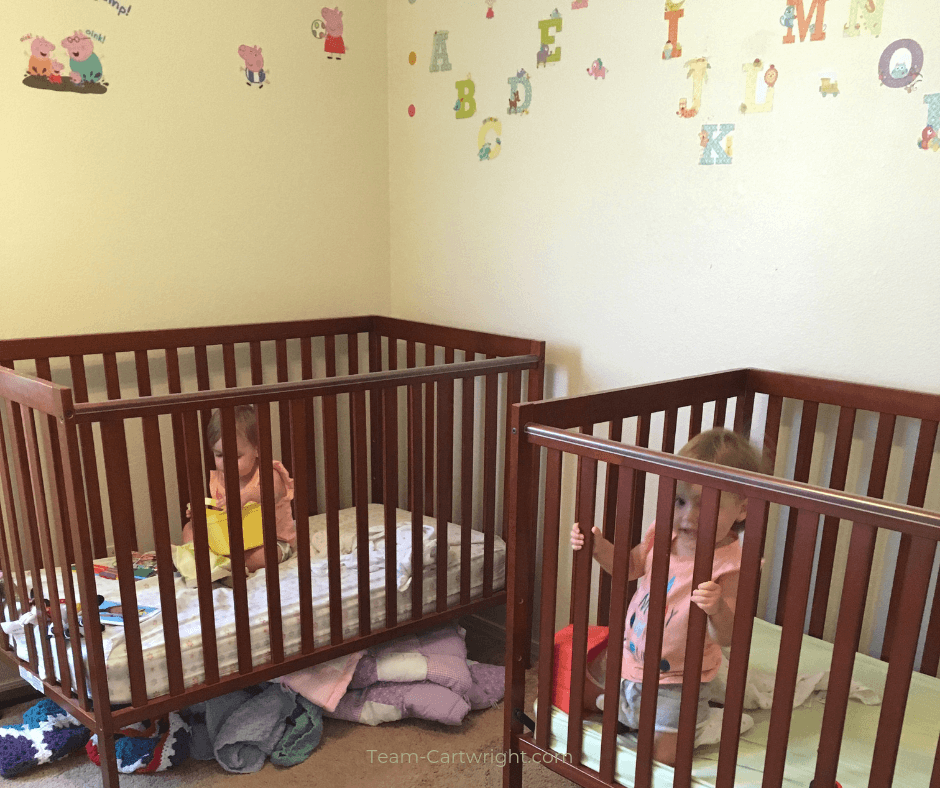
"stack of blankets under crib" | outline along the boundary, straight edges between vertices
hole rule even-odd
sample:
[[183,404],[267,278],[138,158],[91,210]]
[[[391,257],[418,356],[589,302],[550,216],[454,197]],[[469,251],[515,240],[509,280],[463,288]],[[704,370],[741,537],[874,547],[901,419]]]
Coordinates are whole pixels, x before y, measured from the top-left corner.
[[[247,773],[260,770],[268,760],[279,766],[292,766],[305,760],[321,742],[323,715],[373,725],[412,716],[458,726],[471,709],[488,708],[503,698],[504,667],[468,661],[463,629],[454,624],[414,635],[286,676],[278,680],[228,694],[155,720],[135,724],[120,731],[116,743],[118,770],[123,773],[163,771],[192,757],[202,760],[216,759],[228,772]],[[11,777],[84,747],[93,763],[100,763],[95,735],[50,700],[44,699],[26,712],[22,724],[0,728],[0,776]]]

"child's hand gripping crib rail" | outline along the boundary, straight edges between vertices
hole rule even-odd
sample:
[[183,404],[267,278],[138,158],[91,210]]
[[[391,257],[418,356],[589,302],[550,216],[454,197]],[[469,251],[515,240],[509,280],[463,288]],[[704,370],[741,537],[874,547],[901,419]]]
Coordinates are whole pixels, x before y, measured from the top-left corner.
[[[836,784],[940,786],[938,750],[940,681],[911,672],[923,640],[921,670],[935,675],[940,644],[940,614],[925,608],[940,528],[940,515],[921,509],[935,447],[940,397],[744,370],[514,408],[513,560],[509,579],[511,643],[507,656],[506,785],[521,785],[518,754],[538,755],[545,764],[581,785],[700,785],[831,786]],[[641,540],[643,522],[655,520],[659,556],[668,556],[675,491],[678,484],[702,485],[702,508],[693,584],[706,580],[712,563],[719,491],[747,498],[747,516],[720,745],[693,753],[707,616],[692,604],[686,652],[683,687],[675,768],[653,763],[656,684],[644,687],[636,744],[627,751],[617,733],[617,708],[606,703],[601,723],[583,721],[588,624],[595,620],[610,629],[604,692],[608,698],[619,689],[630,552]],[[671,452],[685,417],[692,436],[703,428],[703,415],[721,426],[733,407],[735,427],[747,435],[762,417],[764,447],[785,443],[788,409],[796,398],[802,418],[794,440],[795,476],[806,481],[819,457],[834,486],[845,486],[849,455],[869,463],[858,472],[866,497],[707,464],[647,449],[650,422],[662,418],[664,448]],[[612,582],[601,584],[593,612],[590,551],[575,553],[569,620],[574,624],[569,715],[552,709],[552,670],[562,505],[572,492],[562,471],[564,458],[578,459],[575,517],[581,524],[597,522],[614,549]],[[547,448],[540,608],[539,691],[534,735],[525,735],[516,710],[522,710],[522,654],[528,650],[537,506],[532,491],[541,447]],[[666,611],[668,560],[658,563],[653,546],[645,673],[656,678]],[[772,711],[754,714],[754,730],[739,737],[748,664],[776,670]],[[913,433],[913,467],[898,485],[910,505],[885,504],[873,497],[884,493],[893,433],[901,437],[903,426]],[[879,590],[895,626],[885,634],[884,663],[855,651],[865,631],[866,597]],[[799,672],[830,671],[825,706],[792,709]],[[898,571],[871,578],[873,562],[892,536],[900,541]],[[855,668],[855,678],[884,693],[881,707],[865,707],[848,698]],[[779,588],[778,629],[751,617]],[[835,439],[814,453],[813,434],[829,417],[839,425]],[[873,448],[845,450],[853,439],[852,423],[858,418],[855,443],[866,440],[865,411],[874,411]],[[646,475],[658,475],[656,506],[645,506]],[[637,447],[619,442],[634,421]],[[594,427],[609,422],[611,439],[593,437]],[[766,416],[754,415],[755,396],[766,398]],[[785,533],[777,506],[791,511]],[[762,592],[761,561],[767,545],[768,557]],[[845,577],[829,595],[829,577]],[[839,552],[832,534],[842,521]],[[827,624],[816,636],[814,621]],[[898,425],[899,416],[917,421]]]
[[[4,617],[16,621],[30,609],[29,592],[65,603],[37,609],[37,622],[20,641],[2,641],[3,654],[49,696],[99,736],[105,786],[117,785],[113,735],[122,727],[503,602],[504,552],[499,532],[499,477],[505,465],[497,430],[511,403],[540,395],[544,344],[377,317],[363,318],[0,342],[0,566],[8,588]],[[213,460],[204,447],[205,419],[213,408],[220,409],[225,498],[240,499],[235,409],[246,404],[258,410],[258,461],[265,568],[249,576],[238,507],[229,507],[232,588],[211,583],[205,508],[192,507],[197,588],[186,588],[174,575],[171,556],[189,502],[203,500]],[[299,524],[295,556],[279,564],[275,457],[280,457],[295,483],[292,513]],[[100,632],[95,601],[101,582],[125,611],[149,604],[160,612],[144,621],[125,615],[124,627]],[[153,547],[158,573],[138,582],[133,570],[132,553]],[[117,580],[95,574],[94,564],[110,555]],[[355,535],[348,553],[340,553],[350,527]],[[403,570],[417,581],[400,583]],[[113,701],[131,705],[111,710]]]

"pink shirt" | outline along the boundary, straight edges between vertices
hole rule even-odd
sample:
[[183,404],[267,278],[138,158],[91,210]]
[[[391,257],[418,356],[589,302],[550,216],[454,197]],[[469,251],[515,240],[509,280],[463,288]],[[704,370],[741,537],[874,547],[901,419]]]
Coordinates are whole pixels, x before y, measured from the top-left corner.
[[[276,524],[277,540],[289,542],[292,546],[296,546],[296,527],[292,512],[291,505],[294,495],[294,483],[286,469],[281,462],[274,460],[273,465],[275,475],[280,478],[286,493],[282,499],[275,506]],[[241,506],[244,507],[248,502],[261,502],[260,477],[260,468],[257,468],[249,483],[241,489]],[[225,490],[218,471],[212,470],[210,474],[209,484],[210,496],[218,501],[220,507],[225,509]]]
[[[666,610],[659,684],[674,684],[682,682],[691,599],[693,574],[695,561],[694,556],[682,557],[671,554],[667,587]],[[653,525],[645,538],[647,549],[643,575],[640,579],[626,615],[622,670],[622,678],[634,682],[642,682],[650,592],[650,578],[652,565]],[[715,548],[712,578],[716,582],[723,576],[739,572],[742,553],[739,539],[735,539],[731,544]],[[702,667],[702,683],[715,678],[722,659],[721,647],[711,637],[707,629]]]

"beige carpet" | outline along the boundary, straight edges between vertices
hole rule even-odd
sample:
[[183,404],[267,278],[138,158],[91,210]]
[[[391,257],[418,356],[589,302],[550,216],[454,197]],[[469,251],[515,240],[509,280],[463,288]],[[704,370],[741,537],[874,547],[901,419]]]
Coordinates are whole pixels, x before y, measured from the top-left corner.
[[[324,734],[320,745],[306,762],[291,768],[278,768],[269,763],[259,772],[247,776],[226,773],[215,761],[201,762],[191,760],[176,769],[157,775],[121,775],[121,788],[174,788],[185,786],[202,786],[216,788],[246,788],[275,785],[281,788],[320,786],[335,788],[342,786],[375,785],[384,788],[405,788],[413,786],[443,786],[447,788],[479,788],[502,785],[502,769],[494,762],[502,751],[503,707],[470,713],[461,726],[451,727],[413,719],[372,727],[328,719],[324,721]],[[93,788],[100,785],[100,772],[82,751],[55,763],[38,767],[14,779],[17,786],[52,788]],[[575,784],[538,764],[526,764],[523,769],[525,788],[569,788]],[[31,702],[1,710],[0,725],[18,724]],[[481,661],[500,662],[492,648],[469,643],[473,657]],[[533,668],[527,676],[527,706],[530,710],[537,672]],[[471,758],[480,759],[489,753],[486,762],[470,763]]]

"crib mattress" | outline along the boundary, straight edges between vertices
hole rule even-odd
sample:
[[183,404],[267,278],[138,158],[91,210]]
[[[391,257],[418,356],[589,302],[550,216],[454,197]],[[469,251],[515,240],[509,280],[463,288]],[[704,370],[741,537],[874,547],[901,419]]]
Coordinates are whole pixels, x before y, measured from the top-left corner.
[[[186,587],[181,578],[176,576],[176,594],[185,686],[197,684],[205,680],[197,590]],[[238,661],[233,590],[217,585],[212,589],[220,676],[238,671]],[[149,697],[169,693],[169,686],[161,616],[155,615],[141,622],[141,634],[147,689]],[[301,640],[298,563],[296,555],[279,566],[284,649],[287,656],[299,653]],[[265,571],[259,571],[246,580],[253,664],[262,664],[270,659]],[[130,703],[131,699],[127,653],[122,627],[107,626],[103,634],[111,703]],[[329,587],[326,558],[311,561],[315,646],[330,644]],[[341,556],[341,583],[344,639],[359,632],[358,575],[354,552]],[[384,552],[372,551],[370,563],[370,616],[373,629],[385,628],[385,579]],[[448,607],[458,604],[460,597],[460,551],[462,527],[448,523]],[[436,611],[436,562],[431,561],[437,546],[426,543],[435,525],[434,518],[424,517],[425,553],[423,592],[425,614]],[[484,544],[482,532],[471,532],[471,598],[482,596]],[[135,583],[139,604],[161,607],[157,577]],[[505,582],[505,542],[494,536],[493,589],[502,589]],[[377,504],[369,505],[370,536],[384,533],[384,508]],[[412,591],[409,586],[397,595],[398,621],[405,622],[411,615]],[[355,531],[355,508],[340,511],[340,524],[345,548],[350,546],[346,536]],[[107,599],[120,599],[117,582],[97,577],[97,591]],[[399,534],[411,533],[411,512],[396,510]],[[311,534],[323,533],[325,514],[311,518]],[[26,638],[15,638],[19,658],[27,659]],[[398,581],[402,579],[402,544],[400,539]],[[372,544],[384,551],[384,540]]]
[[[895,775],[895,784],[910,788],[929,785],[940,729],[940,680],[915,672],[912,679]],[[850,701],[836,779],[844,786],[868,785],[874,744],[881,707]],[[814,777],[818,743],[824,708],[822,700],[817,697],[793,711],[783,786],[787,788],[806,788]],[[741,736],[735,785],[757,788],[762,784],[763,770],[771,710],[748,711],[755,725]],[[781,630],[778,626],[755,619],[750,664],[765,671],[775,671]],[[832,644],[804,635],[801,651],[800,672],[812,673],[828,670],[831,662]],[[883,694],[888,664],[859,653],[856,657],[853,680]],[[692,784],[700,786],[714,786],[720,749],[718,744],[696,748]],[[598,770],[601,744],[601,724],[589,719],[584,724],[582,764],[592,769]],[[636,757],[625,736],[618,738],[615,780],[627,786],[634,784]],[[550,746],[561,753],[567,750],[568,714],[552,707]],[[673,783],[673,769],[654,763],[652,784],[657,788],[669,788]]]

